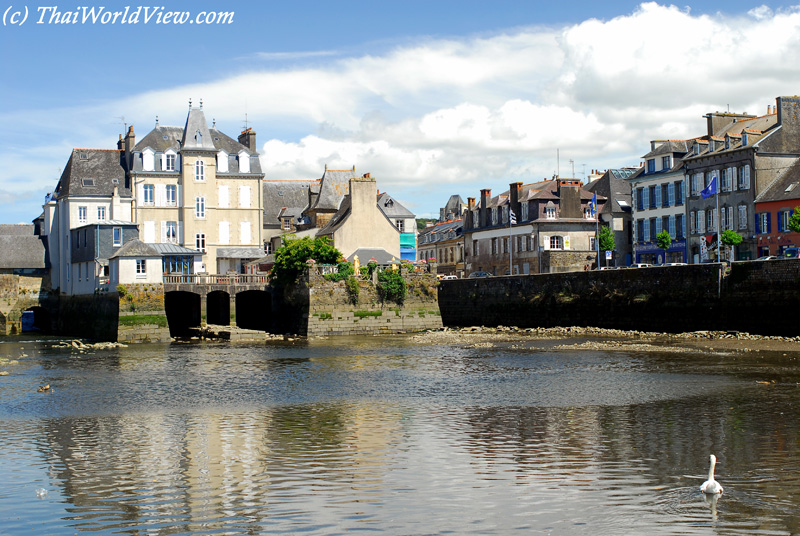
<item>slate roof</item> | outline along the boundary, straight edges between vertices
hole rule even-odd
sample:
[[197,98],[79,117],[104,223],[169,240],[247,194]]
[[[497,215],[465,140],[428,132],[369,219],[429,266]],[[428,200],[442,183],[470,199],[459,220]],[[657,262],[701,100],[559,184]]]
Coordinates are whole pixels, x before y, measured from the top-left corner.
[[346,220],[350,213],[351,203],[351,197],[348,195],[343,198],[338,211],[334,214],[324,227],[320,229],[316,234],[319,236],[332,235]]
[[0,268],[5,269],[40,268],[46,268],[45,249],[42,239],[34,234],[34,226],[30,224],[16,225],[5,225],[0,225]]
[[400,260],[381,248],[359,248],[347,257],[347,261],[352,263],[356,255],[359,257],[359,261],[361,265],[366,265],[369,261],[369,259],[374,258],[378,264],[388,264],[393,260]]
[[659,145],[641,158],[647,158],[674,153],[680,153],[684,154],[690,151],[690,144],[685,140],[667,140],[663,141],[656,141]]
[[390,195],[384,192],[377,195],[377,201],[378,207],[388,218],[399,219],[404,219],[415,218],[415,215]]
[[214,143],[203,112],[201,108],[190,108],[184,129],[181,143],[182,149],[193,150],[209,150],[213,151],[217,149]]
[[791,166],[763,191],[755,201],[757,202],[792,201],[792,208],[800,204],[800,159]]
[[203,254],[200,251],[184,247],[177,244],[169,243],[149,243],[147,244],[157,251],[162,257],[166,255],[192,255],[196,256]]
[[452,220],[439,223],[426,228],[419,231],[418,238],[418,242],[420,245],[438,242],[453,239],[449,237],[452,230],[455,234],[455,238],[461,237],[463,232],[464,222],[463,218],[456,220]]
[[110,197],[115,186],[117,186],[120,197],[131,197],[131,192],[125,185],[124,153],[118,150],[94,149],[73,149],[72,153],[55,189],[55,198],[61,198],[67,196],[87,196]]
[[631,212],[632,192],[631,183],[627,180],[638,173],[643,168],[623,168],[619,169],[606,170],[603,176],[586,186],[586,190],[597,194],[599,198],[604,197],[613,201],[610,203],[606,202],[599,208],[599,212],[606,214],[624,212]]
[[266,180],[262,182],[263,202],[263,217],[266,225],[278,225],[281,213],[286,213],[285,208],[293,216],[302,212],[309,205],[309,189],[312,183],[317,183],[319,180]]
[[149,244],[145,243],[138,239],[131,239],[118,249],[114,253],[110,258],[135,257],[159,257],[161,256],[159,252]]
[[308,209],[315,211],[335,211],[339,209],[345,195],[349,194],[349,179],[358,178],[354,168],[351,170],[332,170],[326,169],[320,181],[319,193],[313,205]]

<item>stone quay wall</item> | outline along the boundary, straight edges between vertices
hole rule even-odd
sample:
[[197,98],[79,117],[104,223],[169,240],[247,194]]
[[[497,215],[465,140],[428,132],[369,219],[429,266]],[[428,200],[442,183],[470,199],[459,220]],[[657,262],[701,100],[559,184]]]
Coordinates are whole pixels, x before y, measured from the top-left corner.
[[286,291],[283,303],[278,307],[281,311],[294,318],[293,325],[287,327],[287,331],[309,336],[355,335],[403,333],[442,328],[442,323],[438,302],[438,282],[434,274],[428,273],[410,272],[403,269],[402,273],[407,285],[406,297],[402,305],[391,302],[381,302],[373,280],[358,280],[358,297],[355,303],[344,281],[333,282],[327,280],[312,266],[304,283]]
[[481,326],[555,327],[574,326],[677,333],[702,330],[741,331],[766,335],[797,336],[800,332],[800,323],[797,319],[800,308],[800,260],[736,262],[730,265],[712,264],[551,274],[442,281],[438,292],[443,324],[448,327]]

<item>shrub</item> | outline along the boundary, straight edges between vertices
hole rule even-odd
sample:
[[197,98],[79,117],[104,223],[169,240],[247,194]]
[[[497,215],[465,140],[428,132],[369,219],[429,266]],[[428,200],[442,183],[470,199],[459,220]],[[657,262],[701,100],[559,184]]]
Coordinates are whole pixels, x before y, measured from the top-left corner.
[[407,288],[406,283],[399,270],[384,270],[378,274],[377,292],[383,302],[390,301],[394,302],[398,304],[402,304],[405,298]]
[[283,244],[275,253],[275,263],[270,273],[271,279],[282,285],[296,281],[306,268],[307,261],[312,260],[322,264],[335,264],[342,258],[341,253],[331,245],[326,237],[319,237],[312,240],[309,236],[301,239],[284,237]]
[[349,278],[345,280],[345,284],[350,302],[354,305],[357,305],[359,301],[359,293],[360,291],[358,281],[354,277],[350,276]]

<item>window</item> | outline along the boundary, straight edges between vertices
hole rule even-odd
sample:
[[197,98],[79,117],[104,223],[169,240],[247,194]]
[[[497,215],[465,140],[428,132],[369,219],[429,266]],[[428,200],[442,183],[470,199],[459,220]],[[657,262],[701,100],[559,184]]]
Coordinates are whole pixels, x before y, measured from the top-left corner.
[[137,277],[143,276],[146,275],[146,261],[143,259],[136,259],[136,273]]
[[674,204],[677,206],[682,206],[684,202],[683,181],[674,182],[675,200]]
[[154,205],[155,193],[155,186],[151,184],[144,184],[143,187],[143,197],[142,201],[143,205],[147,205],[149,206]]
[[664,209],[674,204],[674,197],[673,184],[669,183],[670,184],[661,184],[661,205]]
[[782,211],[778,212],[778,232],[790,232],[789,225],[789,221],[793,212],[792,210]]
[[102,206],[98,206],[97,209],[97,217],[98,221],[105,221],[106,219],[106,207]]
[[479,254],[479,249],[478,242],[477,240],[473,240],[473,255],[476,256]]
[[204,233],[199,233],[195,235],[195,249],[202,252],[206,252],[206,238]]
[[742,204],[738,206],[738,229],[747,229],[748,225],[747,205]]
[[700,182],[702,179],[702,173],[696,173],[690,176],[690,196],[697,196],[702,188],[700,186]]
[[113,236],[113,246],[121,246],[122,244],[122,228],[118,227],[114,227],[112,232]]
[[697,224],[696,233],[705,233],[705,210],[697,210]]
[[749,189],[750,181],[750,168],[749,164],[739,167],[738,174],[738,189],[744,190]]
[[648,159],[647,162],[647,173],[654,173],[655,171],[655,159]]
[[521,220],[524,220],[523,221],[528,219],[528,203],[521,203]]
[[491,241],[491,251],[494,256],[498,253],[498,249],[497,238],[492,238]]
[[643,221],[643,231],[642,235],[643,239],[643,242],[649,242],[650,240],[650,220],[646,219],[644,220]]
[[251,199],[250,192],[250,186],[239,186],[239,208],[250,208],[251,204],[250,199]]
[[697,231],[696,220],[696,213],[697,212],[694,211],[690,212],[690,233],[694,235]]
[[166,185],[165,195],[166,199],[166,206],[177,206],[177,185]]
[[396,219],[395,224],[396,228],[401,232],[405,232],[405,220],[401,219]]
[[645,209],[649,208],[649,188],[644,188],[643,191],[643,209]]
[[195,216],[199,219],[205,219],[205,198],[199,195],[196,199]]
[[636,191],[636,199],[637,207],[636,205],[637,210],[641,211],[644,210],[644,189],[639,187]]
[[658,228],[660,224],[660,218],[651,218],[649,223],[650,235],[650,242],[656,242],[656,236],[658,232]]
[[733,228],[733,208],[728,206],[725,212],[725,229],[728,229],[732,230]]
[[[645,242],[645,232],[644,225],[645,221],[643,220],[637,220],[637,227],[636,231],[637,237],[637,242],[641,244]],[[590,248],[593,249],[595,248]]]
[[170,153],[165,153],[165,171],[175,171],[176,158],[176,154]]
[[667,155],[667,156],[662,157],[662,168],[663,170],[667,170],[671,169],[672,165],[671,161],[672,163],[671,155]]
[[588,219],[593,219],[594,215],[592,212],[592,210],[591,206],[587,206],[584,210],[584,217]]
[[545,212],[546,218],[551,219],[555,219],[556,217],[556,211],[555,207],[551,206],[545,208]]
[[757,222],[756,234],[766,234],[770,232],[770,220],[768,211],[757,214],[756,224]]
[[720,188],[721,186],[721,191],[731,191],[731,177],[730,173],[732,168],[723,168],[722,171]]
[[251,228],[251,224],[249,221],[240,222],[240,243],[244,245],[249,245],[252,241]]
[[655,186],[649,186],[649,208],[654,209],[652,208],[657,208],[658,204],[660,190]]
[[83,223],[87,222],[87,207],[85,206],[79,206],[78,209],[78,218],[79,222]]
[[684,238],[685,234],[684,221],[684,214],[679,214],[675,216],[674,220],[675,230],[675,238],[678,239]]
[[219,185],[218,192],[218,208],[228,208],[230,203],[229,200],[229,186],[225,185]]
[[165,242],[177,244],[178,242],[178,223],[175,221],[166,221],[165,224],[165,234],[164,238]]
[[554,249],[558,250],[563,249],[563,237],[559,236],[551,236],[550,239],[550,249]]
[[195,181],[205,181],[204,172],[204,162],[199,159],[195,162]]
[[479,217],[479,213],[476,209],[476,211],[474,211],[472,215],[473,217],[473,228],[477,228],[480,226]]
[[716,209],[709,209],[706,213],[707,224],[706,227],[707,231],[711,232],[712,231],[716,231],[716,219],[715,217],[716,213]]
[[282,230],[291,230],[291,218],[283,218],[282,221]]
[[492,219],[492,223],[493,225],[498,223],[498,217],[499,207],[498,207],[494,209],[491,209]]

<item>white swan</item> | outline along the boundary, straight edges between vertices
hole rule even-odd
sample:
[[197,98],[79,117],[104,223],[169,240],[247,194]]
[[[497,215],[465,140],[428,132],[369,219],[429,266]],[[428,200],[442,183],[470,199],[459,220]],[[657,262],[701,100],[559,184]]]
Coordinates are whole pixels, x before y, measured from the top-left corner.
[[723,493],[723,488],[714,478],[714,472],[716,463],[716,459],[715,455],[711,454],[710,457],[710,467],[708,476],[708,480],[701,485],[700,490],[703,493],[712,495],[721,494]]

